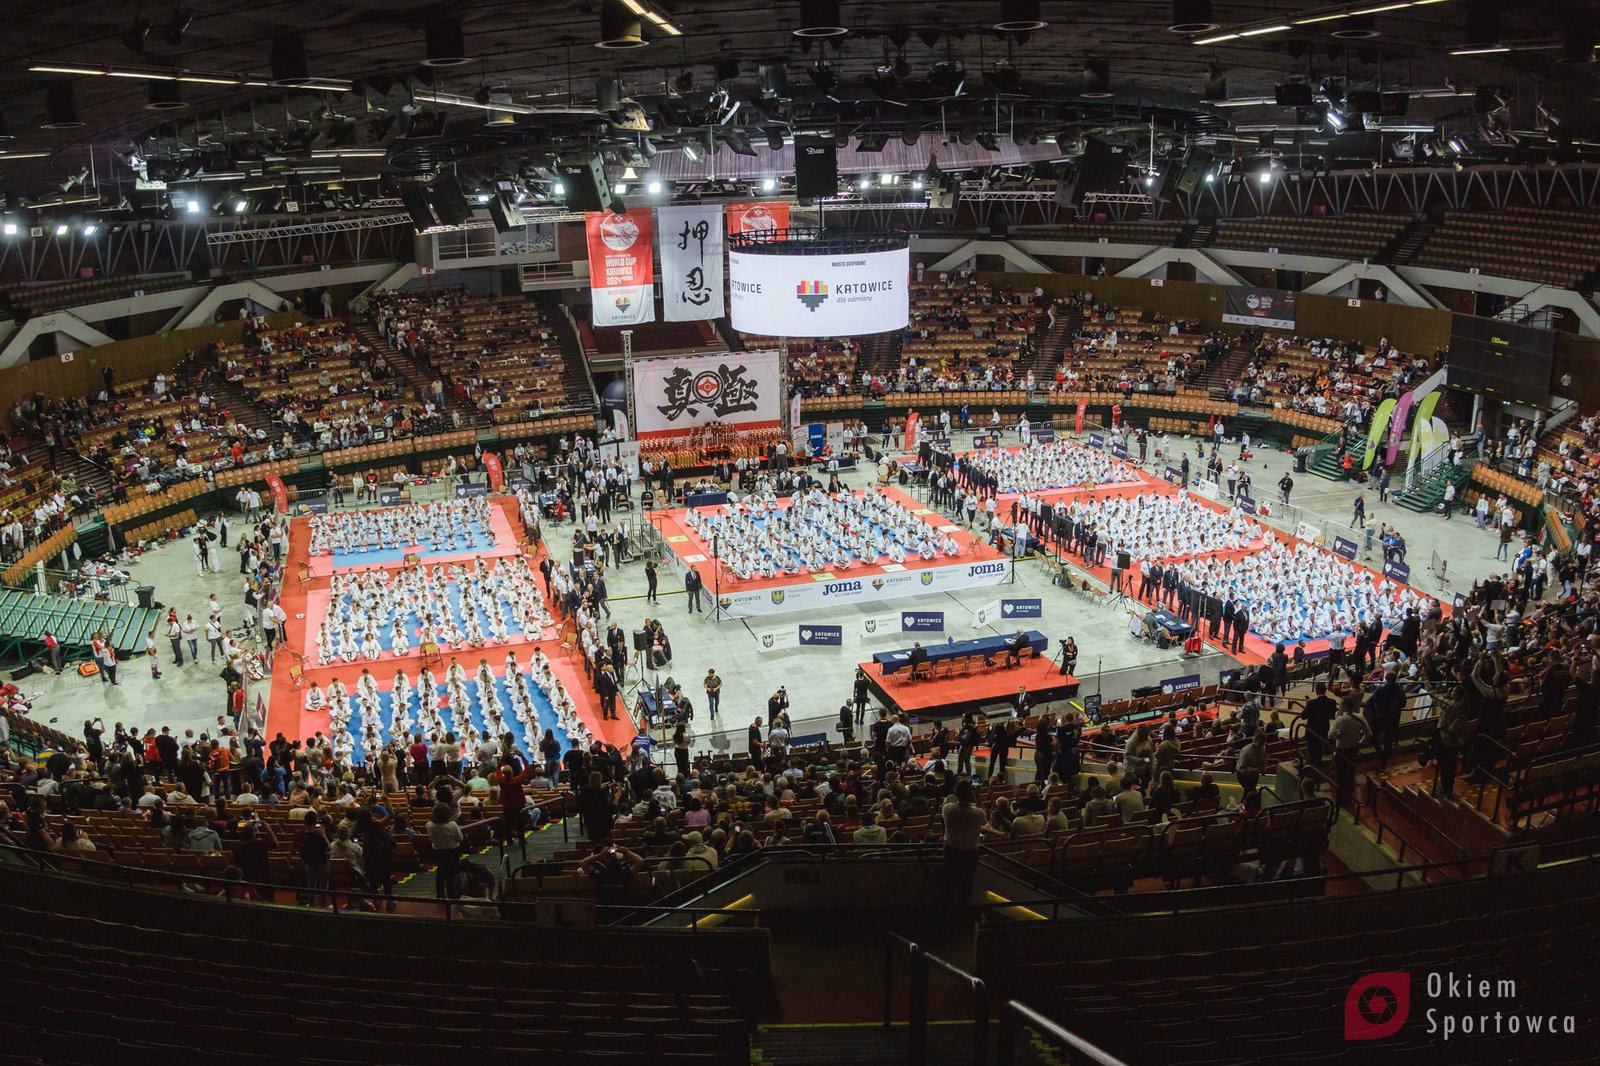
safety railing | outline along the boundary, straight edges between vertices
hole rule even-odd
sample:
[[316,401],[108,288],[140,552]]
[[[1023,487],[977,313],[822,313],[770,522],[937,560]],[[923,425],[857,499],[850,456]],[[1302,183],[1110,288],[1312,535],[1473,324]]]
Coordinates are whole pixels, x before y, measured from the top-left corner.
[[884,954],[884,975],[882,1024],[886,1028],[892,1024],[894,997],[893,979],[895,958],[901,947],[909,959],[909,1034],[907,1049],[907,1066],[923,1066],[928,1060],[927,1046],[929,981],[933,970],[941,971],[966,987],[971,992],[973,1029],[971,1062],[980,1064],[988,1061],[990,1015],[988,988],[980,978],[925,950],[917,943],[892,932],[886,934]]
[[1016,1060],[1016,1042],[1019,1028],[1025,1027],[1034,1031],[1047,1042],[1066,1053],[1065,1063],[1071,1066],[1129,1066],[1126,1062],[1018,1001],[1009,999],[1002,1007],[1000,1012],[997,1045],[997,1066],[1013,1066]]

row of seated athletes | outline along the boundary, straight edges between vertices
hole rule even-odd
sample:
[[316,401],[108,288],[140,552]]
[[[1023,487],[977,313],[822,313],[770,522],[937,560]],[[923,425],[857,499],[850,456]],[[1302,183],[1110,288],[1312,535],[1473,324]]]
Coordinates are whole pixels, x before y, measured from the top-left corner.
[[1035,446],[1014,452],[1004,449],[990,449],[952,458],[950,465],[959,484],[982,497],[1000,494],[1026,494],[1092,485],[1126,484],[1140,481],[1138,474],[1125,463],[1103,452],[1064,441]]
[[786,507],[773,496],[733,501],[713,509],[689,509],[685,515],[685,524],[710,544],[740,580],[847,568],[856,562],[871,566],[883,561],[899,564],[914,556],[925,561],[960,555],[961,546],[949,532],[944,533],[876,490],[860,496],[849,494],[826,495],[818,488],[792,498]]
[[[396,750],[414,736],[430,736],[436,744],[444,739],[475,751],[486,738],[521,737],[520,747],[530,758],[543,750],[547,734],[556,738],[562,747],[591,744],[593,739],[564,684],[554,674],[544,652],[536,648],[525,671],[512,648],[505,656],[504,673],[507,700],[501,697],[490,660],[481,657],[474,677],[470,681],[464,665],[452,658],[441,685],[432,670],[424,666],[414,683],[404,669],[398,669],[391,683],[388,718],[383,717],[383,699],[376,676],[364,668],[351,689],[334,677],[325,692],[314,682],[304,698],[307,712],[328,714],[334,757],[349,764],[358,748],[366,766],[374,766],[383,749]],[[547,722],[535,701],[535,691],[550,707],[554,722]]]
[[316,515],[311,516],[310,553],[315,556],[337,553],[356,553],[421,545],[435,551],[470,550],[479,547],[494,548],[496,540],[491,524],[493,505],[482,495],[459,500],[409,504],[369,511]]
[[[532,640],[554,622],[534,573],[524,555],[493,560],[475,559],[470,567],[460,564],[409,567],[400,571],[372,570],[335,574],[330,578],[331,604],[315,636],[317,660],[324,665],[337,661],[376,660],[386,651],[398,658],[410,655],[412,646],[479,648],[512,640],[511,624]],[[388,634],[387,648],[381,635]]]

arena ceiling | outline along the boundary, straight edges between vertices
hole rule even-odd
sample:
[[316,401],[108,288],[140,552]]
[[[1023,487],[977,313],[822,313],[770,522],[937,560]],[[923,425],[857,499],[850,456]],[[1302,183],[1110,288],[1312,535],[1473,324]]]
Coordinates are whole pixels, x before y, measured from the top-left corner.
[[728,173],[773,174],[788,167],[784,146],[798,133],[832,135],[854,161],[916,170],[933,154],[946,170],[995,164],[1047,169],[1079,154],[1091,133],[1128,141],[1135,159],[1175,158],[1197,144],[1219,157],[1268,153],[1310,165],[1524,161],[1600,157],[1594,50],[1598,0],[1372,0],[1368,3],[1018,0],[823,2],[724,0],[556,0],[459,4],[402,0],[175,0],[68,0],[12,6],[0,69],[7,139],[0,142],[0,186],[10,207],[77,199],[148,201],[133,177],[256,188],[311,183],[370,193],[453,169],[469,189],[508,174],[537,196],[555,160],[598,149],[614,174],[627,165],[681,184]]

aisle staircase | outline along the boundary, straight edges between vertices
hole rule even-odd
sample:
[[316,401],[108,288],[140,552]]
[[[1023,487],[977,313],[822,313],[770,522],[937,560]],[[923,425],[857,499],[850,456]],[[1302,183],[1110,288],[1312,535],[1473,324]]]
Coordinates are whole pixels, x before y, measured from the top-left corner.
[[856,380],[859,381],[861,372],[890,377],[897,373],[901,360],[903,336],[898,330],[892,332],[871,334],[861,340],[856,370]]
[[1036,343],[1036,352],[1032,367],[1039,382],[1053,381],[1056,368],[1067,360],[1072,348],[1073,339],[1082,327],[1083,319],[1081,307],[1071,306],[1057,314],[1056,324],[1050,327],[1047,313],[1041,317],[1044,329]]
[[1429,240],[1435,228],[1435,224],[1420,216],[1402,229],[1382,248],[1374,255],[1374,262],[1386,265],[1407,265],[1412,262]]
[[1253,352],[1248,346],[1242,347],[1231,347],[1218,359],[1209,363],[1194,382],[1197,387],[1223,389],[1231,381],[1235,380],[1248,364]]
[[1459,501],[1464,499],[1463,491],[1476,465],[1476,459],[1469,457],[1460,465],[1444,463],[1417,480],[1413,485],[1395,494],[1392,498],[1401,507],[1420,513],[1431,513],[1443,499],[1446,483],[1455,483]]
[[536,303],[547,316],[556,335],[563,363],[562,380],[567,403],[580,410],[599,410],[598,396],[583,347],[559,293],[543,292],[535,297]]

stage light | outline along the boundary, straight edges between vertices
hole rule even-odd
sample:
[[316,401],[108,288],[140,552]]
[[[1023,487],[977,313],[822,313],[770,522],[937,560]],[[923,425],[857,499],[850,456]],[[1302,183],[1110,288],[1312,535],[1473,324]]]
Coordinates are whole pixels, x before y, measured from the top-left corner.
[[86,125],[79,115],[75,87],[71,82],[58,82],[46,86],[46,120],[41,127],[47,129],[65,129],[81,127]]
[[631,10],[624,0],[603,0],[600,13],[600,36],[595,47],[606,49],[619,50],[645,47],[647,43],[642,36],[642,23],[640,15]]
[[236,214],[243,214],[248,208],[248,201],[241,199],[236,201],[235,201],[233,209]]
[[1272,174],[1271,170],[1267,170],[1260,173],[1258,180],[1261,184],[1267,184],[1271,182],[1272,178]]
[[491,199],[491,195],[486,192],[481,192],[476,195],[476,199],[479,204],[485,204],[489,203]]
[[55,236],[60,237],[67,235],[69,228],[67,224],[63,223],[57,223],[54,229]]
[[1326,121],[1329,127],[1339,133],[1345,129],[1347,122],[1345,118],[1332,108],[1329,108],[1326,113]]
[[1081,95],[1086,98],[1104,98],[1113,96],[1110,87],[1111,76],[1109,63],[1103,60],[1090,60],[1085,63],[1083,74],[1084,89]]
[[308,54],[303,37],[294,32],[281,32],[274,36],[271,46],[270,63],[273,85],[285,87],[301,86],[313,80],[310,74]]
[[653,180],[648,183],[647,188],[648,193],[652,195],[659,195],[662,190],[662,182]]
[[464,35],[460,18],[441,18],[429,22],[425,29],[426,55],[422,65],[433,67],[444,67],[462,65],[471,62],[464,45]]
[[1028,32],[1044,28],[1049,24],[1041,18],[1040,0],[1001,0],[999,18],[993,25],[994,29],[1001,32],[1015,33]]
[[564,184],[559,181],[552,182],[551,189],[552,193],[557,196],[562,196],[565,192]]
[[842,24],[839,0],[800,0],[799,26],[792,31],[793,35],[801,37],[824,37],[844,35],[849,29]]
[[912,181],[912,188],[915,190],[922,190],[924,186],[923,178],[914,178]]
[[619,181],[613,185],[614,194],[621,196],[626,193],[627,187],[625,183]]
[[1204,176],[1204,182],[1207,184],[1213,184],[1215,180],[1215,174],[1212,172],[1207,172]]
[[82,226],[82,233],[86,236],[91,236],[95,234],[98,229],[97,225],[91,223],[87,223]]
[[858,181],[858,188],[864,190],[870,186],[870,178],[863,176]]
[[704,153],[699,144],[691,141],[687,142],[682,145],[682,152],[686,160],[692,164],[697,164],[701,163],[704,157]]
[[16,236],[18,232],[18,227],[16,223],[12,222],[5,222],[0,230],[6,236]]
[[1168,29],[1175,33],[1202,33],[1215,30],[1219,24],[1214,19],[1211,0],[1173,0],[1172,8],[1173,14]]
[[769,177],[763,180],[761,184],[762,191],[770,193],[776,190],[778,186],[777,179]]
[[199,214],[202,208],[200,202],[194,199],[190,199],[186,201],[185,208],[186,212],[190,214]]

